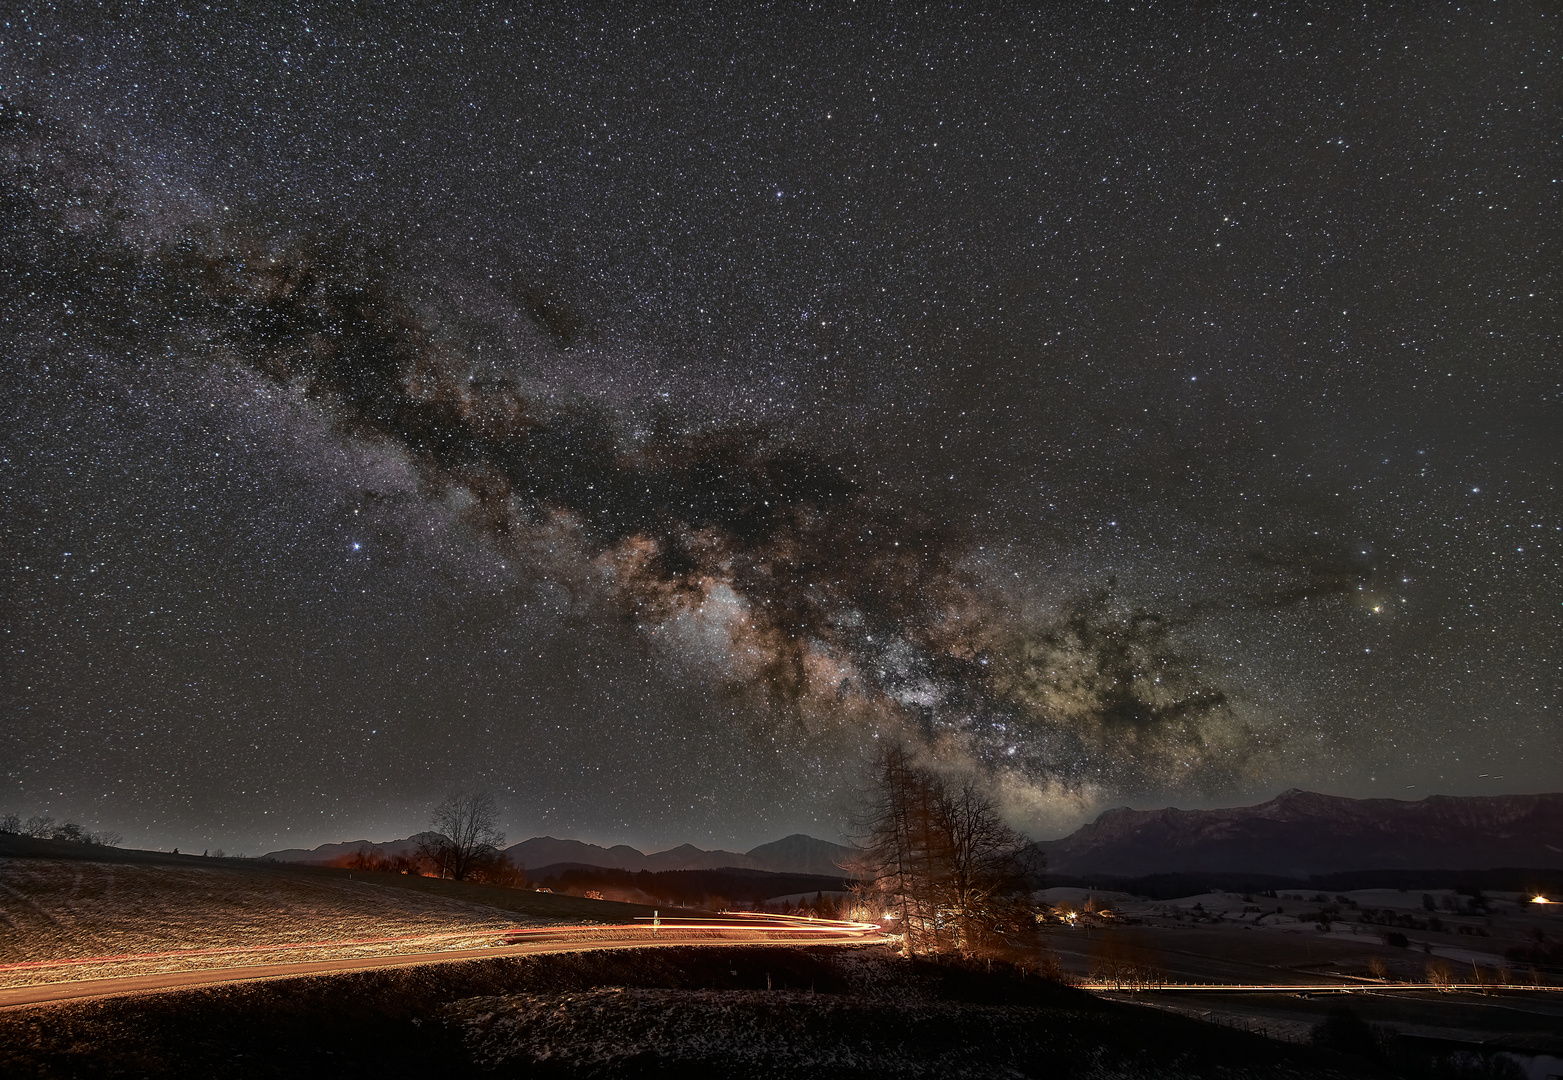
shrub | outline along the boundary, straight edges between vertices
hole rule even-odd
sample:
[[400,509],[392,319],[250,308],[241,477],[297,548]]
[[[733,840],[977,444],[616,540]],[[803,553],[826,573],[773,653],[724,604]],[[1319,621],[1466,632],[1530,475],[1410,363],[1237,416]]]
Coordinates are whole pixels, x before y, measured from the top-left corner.
[[1344,1053],[1379,1061],[1385,1056],[1386,1033],[1382,1029],[1363,1021],[1350,1007],[1340,1006],[1330,1011],[1326,1019],[1312,1029],[1310,1040],[1314,1045]]

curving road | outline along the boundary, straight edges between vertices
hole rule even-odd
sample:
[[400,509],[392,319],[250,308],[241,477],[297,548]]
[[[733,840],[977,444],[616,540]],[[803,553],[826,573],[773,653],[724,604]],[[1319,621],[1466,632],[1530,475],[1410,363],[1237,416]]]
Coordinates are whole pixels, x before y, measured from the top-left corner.
[[[481,948],[297,962],[269,963],[58,982],[0,988],[0,1010],[80,1000],[312,975],[457,962],[494,957],[607,949],[682,946],[831,944],[858,945],[886,941],[877,925],[780,916],[752,917],[736,915],[717,919],[648,919],[638,924],[521,928],[496,932],[497,944]],[[94,958],[99,964],[140,958]]]

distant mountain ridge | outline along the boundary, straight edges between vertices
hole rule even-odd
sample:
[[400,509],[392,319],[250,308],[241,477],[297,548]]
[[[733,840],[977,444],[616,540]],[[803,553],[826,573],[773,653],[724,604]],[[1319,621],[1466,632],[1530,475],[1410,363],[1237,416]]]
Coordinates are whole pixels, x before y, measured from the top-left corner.
[[535,869],[547,865],[567,863],[633,871],[652,871],[725,868],[766,869],[759,862],[746,854],[722,850],[705,850],[687,844],[649,855],[625,844],[607,848],[575,840],[562,840],[551,837],[535,837],[504,849],[514,862],[524,867]]
[[[605,847],[576,840],[537,836],[503,849],[516,864],[529,869],[568,864],[633,871],[706,870],[729,868],[748,869],[782,873],[842,876],[841,862],[852,852],[850,848],[801,834],[795,834],[741,853],[723,850],[704,850],[689,844],[649,854],[624,844]],[[366,841],[326,844],[313,849],[285,849],[262,856],[286,862],[326,864],[366,848],[388,857],[413,853],[425,833],[413,837],[380,843]]]
[[[1563,793],[1466,797],[1432,796],[1418,801],[1346,798],[1293,789],[1255,806],[1204,810],[1116,808],[1063,838],[1034,845],[1048,856],[1048,874],[1137,876],[1194,871],[1245,873],[1293,877],[1370,870],[1484,870],[1500,868],[1563,869]],[[638,871],[742,869],[839,877],[853,849],[799,833],[743,852],[701,849],[689,844],[649,854],[627,845],[605,847],[571,839],[536,836],[505,849],[514,861],[527,869],[571,865]],[[382,844],[362,841],[272,852],[265,857],[292,862],[327,864],[366,847],[388,857],[412,853],[424,833]]]
[[373,842],[366,840],[324,844],[312,849],[290,848],[268,853],[260,857],[285,862],[325,864],[350,856],[364,849],[368,849],[386,858],[413,854],[424,839],[439,835],[432,832],[424,832],[402,839],[383,842]]
[[1563,793],[1465,797],[1433,796],[1417,801],[1345,798],[1292,789],[1256,806],[1208,810],[1163,809],[1146,811],[1112,808],[1067,837],[1035,845],[1048,855],[1048,872],[1063,875],[1099,874],[1131,876],[1188,871],[1230,871],[1293,877],[1361,870],[1392,869],[1482,870],[1503,867],[1563,869]]

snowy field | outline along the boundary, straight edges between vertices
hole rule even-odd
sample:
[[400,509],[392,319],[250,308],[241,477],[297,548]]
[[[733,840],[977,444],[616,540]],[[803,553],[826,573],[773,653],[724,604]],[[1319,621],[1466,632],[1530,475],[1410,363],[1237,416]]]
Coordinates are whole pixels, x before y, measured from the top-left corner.
[[[1488,894],[1474,907],[1473,898],[1448,890],[1371,889],[1326,894],[1308,890],[1280,890],[1277,895],[1212,892],[1166,900],[1153,900],[1116,892],[1059,887],[1038,892],[1036,899],[1058,911],[1080,913],[1074,926],[1050,924],[1045,937],[1067,971],[1086,978],[1099,970],[1105,955],[1129,953],[1170,981],[1261,984],[1346,978],[1422,982],[1441,971],[1454,981],[1532,982],[1549,977],[1510,957],[1511,949],[1563,936],[1563,905],[1535,905],[1526,894]],[[1111,916],[1087,915],[1106,910]]]

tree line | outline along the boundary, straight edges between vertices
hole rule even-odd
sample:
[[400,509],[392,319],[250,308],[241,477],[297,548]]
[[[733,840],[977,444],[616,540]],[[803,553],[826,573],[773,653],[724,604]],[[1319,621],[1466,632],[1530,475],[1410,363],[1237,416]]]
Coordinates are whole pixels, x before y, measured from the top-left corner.
[[0,814],[0,833],[101,846],[116,847],[124,840],[120,833],[109,831],[92,832],[73,822],[58,823],[50,814],[34,815],[24,820],[16,813]]

